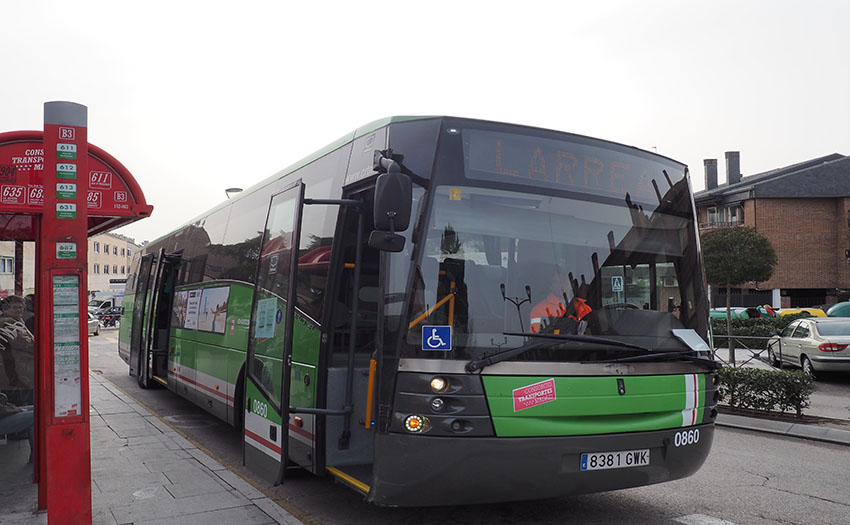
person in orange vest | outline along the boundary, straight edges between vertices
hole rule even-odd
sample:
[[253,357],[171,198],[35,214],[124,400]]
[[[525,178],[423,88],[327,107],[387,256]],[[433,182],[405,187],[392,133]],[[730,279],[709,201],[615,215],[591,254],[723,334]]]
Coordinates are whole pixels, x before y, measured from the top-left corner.
[[543,328],[553,319],[562,318],[566,317],[574,320],[578,323],[583,320],[586,316],[592,312],[592,308],[588,305],[585,299],[578,296],[574,296],[571,302],[572,312],[567,316],[568,309],[565,304],[566,298],[561,281],[556,271],[553,276],[549,295],[533,307],[531,311],[531,320],[530,329],[531,333],[540,333]]

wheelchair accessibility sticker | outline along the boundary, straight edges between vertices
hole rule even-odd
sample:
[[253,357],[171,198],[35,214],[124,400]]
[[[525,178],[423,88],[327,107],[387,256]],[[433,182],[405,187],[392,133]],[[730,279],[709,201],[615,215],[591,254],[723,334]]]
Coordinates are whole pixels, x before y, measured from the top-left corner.
[[451,351],[452,326],[426,326],[422,327],[422,350],[447,351]]

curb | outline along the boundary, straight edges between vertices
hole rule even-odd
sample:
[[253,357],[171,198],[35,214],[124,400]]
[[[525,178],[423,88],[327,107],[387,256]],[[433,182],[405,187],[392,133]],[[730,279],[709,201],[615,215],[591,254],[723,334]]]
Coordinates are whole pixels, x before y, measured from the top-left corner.
[[730,414],[718,414],[715,425],[783,435],[841,445],[850,445],[850,431],[823,427],[747,417]]

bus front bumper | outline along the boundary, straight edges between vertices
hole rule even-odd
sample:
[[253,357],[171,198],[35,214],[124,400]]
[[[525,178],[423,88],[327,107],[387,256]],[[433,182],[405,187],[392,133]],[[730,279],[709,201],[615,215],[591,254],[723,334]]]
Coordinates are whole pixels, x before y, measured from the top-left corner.
[[[690,427],[626,434],[562,437],[496,438],[459,438],[398,434],[380,434],[376,436],[375,458],[372,485],[366,500],[381,506],[430,506],[487,503],[550,498],[635,487],[683,478],[692,475],[701,467],[709,453],[713,439],[714,423]],[[649,449],[649,465],[592,470],[581,470],[582,454],[637,451]]]

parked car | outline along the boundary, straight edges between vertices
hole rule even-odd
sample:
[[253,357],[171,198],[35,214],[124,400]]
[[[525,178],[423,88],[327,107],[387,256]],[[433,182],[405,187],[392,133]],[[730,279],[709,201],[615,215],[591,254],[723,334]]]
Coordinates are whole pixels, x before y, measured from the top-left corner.
[[800,367],[806,373],[814,376],[817,371],[828,372],[850,372],[850,319],[840,318],[810,317],[792,321],[779,335],[772,337],[768,344],[768,358],[774,366],[780,364],[780,350],[782,363]]
[[844,301],[845,302],[840,302],[830,306],[826,311],[828,317],[850,317],[850,302]]
[[[730,312],[732,320],[733,319],[764,318],[776,316],[776,311],[771,308],[768,304],[763,306],[753,307],[731,307]],[[715,319],[726,319],[726,307],[719,307],[710,309],[710,318]]]
[[95,336],[99,335],[100,327],[100,322],[96,316],[89,312],[88,315],[88,335],[95,335]]
[[784,308],[777,311],[779,316],[783,316],[802,313],[806,313],[813,317],[828,317],[825,311],[819,308]]
[[[746,312],[746,308],[738,307],[731,307],[730,311],[731,319],[748,318]],[[715,319],[726,319],[726,307],[719,307],[717,308],[712,308],[710,311],[710,318]]]

